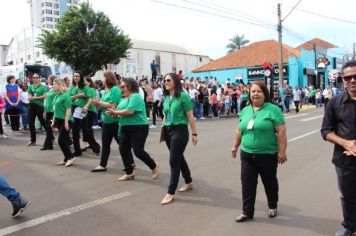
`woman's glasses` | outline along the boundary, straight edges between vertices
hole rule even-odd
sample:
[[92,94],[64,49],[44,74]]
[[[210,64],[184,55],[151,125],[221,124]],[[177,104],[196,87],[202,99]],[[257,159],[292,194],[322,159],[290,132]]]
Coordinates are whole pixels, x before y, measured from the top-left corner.
[[170,83],[171,81],[171,79],[166,79],[165,78],[164,83]]

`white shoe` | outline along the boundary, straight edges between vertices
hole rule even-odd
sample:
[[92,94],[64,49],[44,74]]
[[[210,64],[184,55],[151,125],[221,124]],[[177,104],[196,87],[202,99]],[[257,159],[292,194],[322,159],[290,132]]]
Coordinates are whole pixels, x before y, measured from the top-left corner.
[[199,119],[204,120],[205,120],[205,117],[202,117]]
[[1,134],[0,137],[0,139],[4,139],[8,138],[8,136],[4,134]]
[[92,126],[92,129],[97,129],[97,126]]
[[150,129],[155,128],[156,128],[156,125],[152,125],[148,128],[152,128]]

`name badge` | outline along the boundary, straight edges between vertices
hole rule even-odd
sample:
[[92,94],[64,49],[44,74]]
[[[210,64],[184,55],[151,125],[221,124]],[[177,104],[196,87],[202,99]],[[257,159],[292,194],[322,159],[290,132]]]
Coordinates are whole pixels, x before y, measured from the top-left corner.
[[172,121],[172,117],[170,113],[167,115],[167,122],[171,123],[170,122]]
[[251,130],[252,129],[254,124],[254,120],[250,120],[248,123],[247,128],[249,130]]
[[34,93],[34,97],[37,97],[37,93]]

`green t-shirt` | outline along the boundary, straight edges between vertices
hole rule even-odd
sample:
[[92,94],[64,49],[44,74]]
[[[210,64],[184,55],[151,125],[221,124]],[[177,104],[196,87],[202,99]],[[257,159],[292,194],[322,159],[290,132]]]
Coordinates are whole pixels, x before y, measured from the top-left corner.
[[[57,94],[54,98],[53,101],[54,118],[62,119],[64,120],[66,116],[66,110],[72,106],[72,100],[68,93],[63,93],[65,92]],[[72,113],[69,120],[72,121],[74,121],[73,120]]]
[[310,95],[311,97],[316,96],[317,91],[314,89],[312,91],[311,89]]
[[[264,103],[264,105],[258,110],[254,112],[253,108],[251,105],[244,108],[241,113],[240,118],[240,122],[239,126],[241,131],[242,140],[241,138],[241,150],[248,153],[253,154],[273,154],[278,152],[278,146],[276,132],[274,127],[285,123],[285,120],[283,114],[280,109],[276,105],[269,103]],[[252,120],[254,120],[252,129],[247,129],[248,124]]]
[[[32,85],[30,85],[28,90],[28,94],[32,95],[34,97],[39,97],[47,93],[47,87],[41,84],[38,85],[36,89],[33,83]],[[44,105],[44,99],[37,100],[37,99],[35,100],[30,100],[30,104],[36,104],[43,107]]]
[[165,95],[164,107],[165,126],[180,125],[187,125],[188,123],[188,119],[186,113],[188,111],[193,109],[193,104],[188,94],[182,91],[179,97],[172,96],[174,97],[166,96]]
[[248,101],[248,93],[242,93],[241,98],[242,101]]
[[[116,86],[115,86],[108,90],[103,92],[102,95],[101,101],[104,102],[114,104],[119,104],[122,97],[122,94],[120,89]],[[102,121],[106,124],[110,124],[118,121],[118,117],[111,116],[106,114],[107,109],[106,108],[102,108]]]
[[126,109],[135,112],[131,115],[127,116],[120,116],[119,119],[119,124],[120,126],[139,125],[146,125],[148,124],[145,104],[140,94],[138,93],[133,93],[130,97],[126,98],[123,98],[120,102],[117,108],[118,110],[122,110]]
[[44,106],[45,107],[45,111],[46,113],[53,112],[53,101],[54,97],[58,94],[53,90],[51,89],[46,95]]
[[[97,98],[96,90],[94,88],[90,87],[89,86],[89,90],[90,98]],[[95,106],[92,104],[91,104],[88,109],[88,110],[93,112],[96,113],[97,113],[97,109],[96,106]]]
[[88,86],[84,86],[83,88],[78,88],[74,86],[71,86],[68,91],[69,95],[72,96],[79,94],[80,94],[84,93],[86,97],[82,97],[72,101],[72,106],[83,107],[85,106],[88,101],[89,98],[93,98],[96,96],[91,96],[90,90]]

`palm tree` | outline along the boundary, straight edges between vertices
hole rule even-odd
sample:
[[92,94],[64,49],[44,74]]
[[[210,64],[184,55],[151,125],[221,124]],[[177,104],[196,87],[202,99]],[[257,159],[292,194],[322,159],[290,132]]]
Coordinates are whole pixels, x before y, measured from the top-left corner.
[[226,46],[229,50],[228,53],[230,53],[236,50],[238,50],[243,47],[250,42],[250,40],[244,39],[244,34],[240,36],[239,35],[235,35],[233,38],[229,39],[230,43]]

